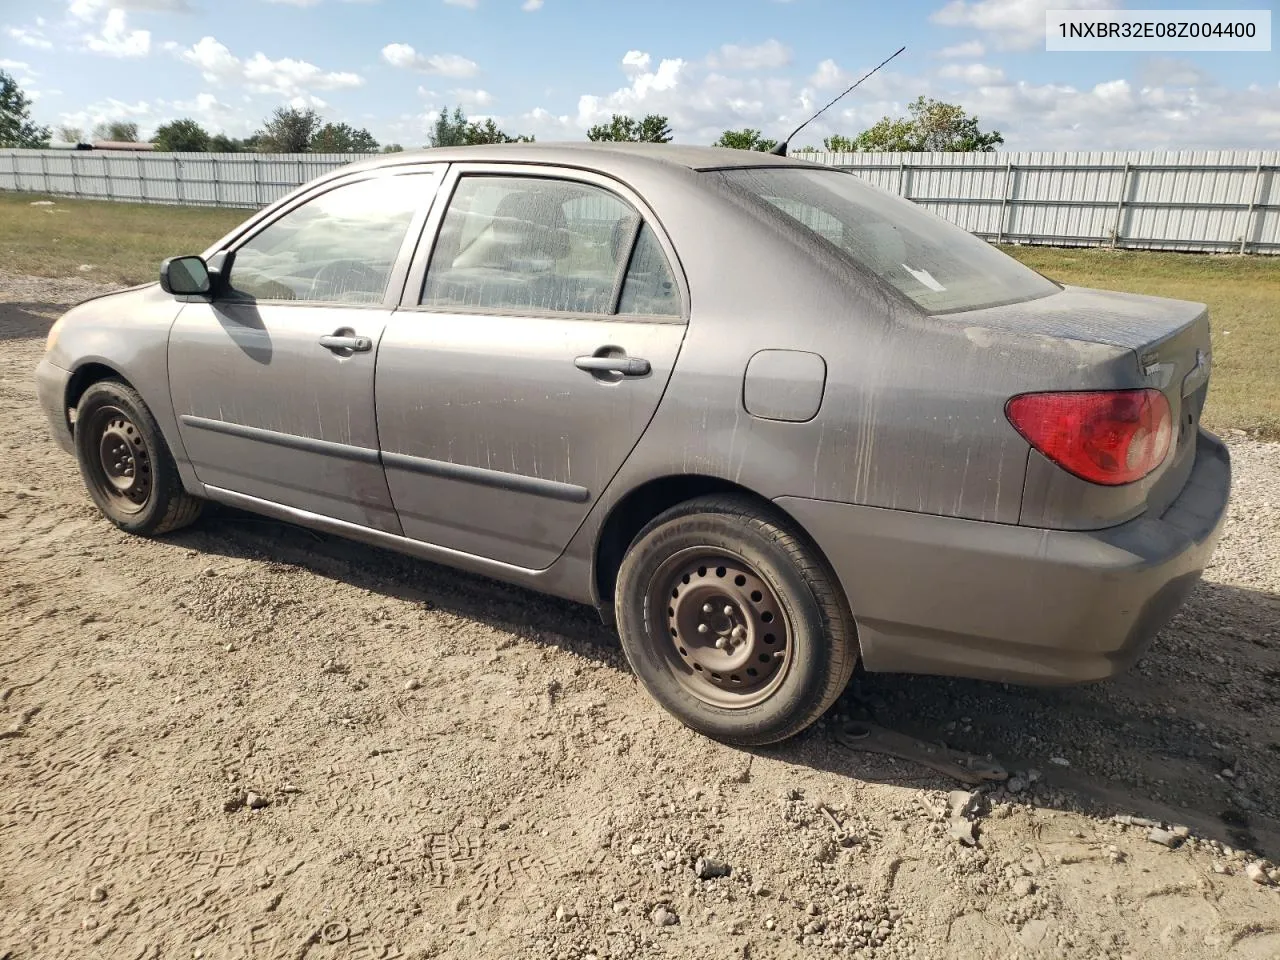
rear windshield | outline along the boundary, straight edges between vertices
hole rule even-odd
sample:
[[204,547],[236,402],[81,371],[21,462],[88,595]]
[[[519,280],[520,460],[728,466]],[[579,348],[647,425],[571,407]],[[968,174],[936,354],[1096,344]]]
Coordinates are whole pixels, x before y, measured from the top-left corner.
[[791,168],[743,168],[709,173],[782,214],[785,220],[830,243],[930,313],[959,311],[1035,299],[1057,293],[1060,287],[979,238],[906,200],[871,186],[851,174],[835,170],[811,170]]

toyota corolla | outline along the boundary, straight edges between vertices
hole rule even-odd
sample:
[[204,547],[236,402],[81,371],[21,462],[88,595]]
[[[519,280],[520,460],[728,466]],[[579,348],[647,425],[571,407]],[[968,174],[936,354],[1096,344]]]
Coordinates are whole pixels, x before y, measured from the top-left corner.
[[76,457],[89,494],[110,522],[139,535],[161,535],[193,522],[209,500],[594,604],[617,629],[630,664],[652,697],[691,728],[732,743],[763,744],[794,736],[826,711],[855,670],[923,672],[1026,683],[1067,683],[1104,679],[1132,663],[1195,585],[1222,527],[1231,479],[1226,447],[1198,425],[1212,366],[1207,308],[1197,303],[1060,286],[957,227],[848,173],[795,159],[742,151],[658,145],[523,144],[399,153],[341,168],[267,207],[203,253],[166,260],[157,283],[100,297],[70,310],[54,326],[36,379],[55,438]]

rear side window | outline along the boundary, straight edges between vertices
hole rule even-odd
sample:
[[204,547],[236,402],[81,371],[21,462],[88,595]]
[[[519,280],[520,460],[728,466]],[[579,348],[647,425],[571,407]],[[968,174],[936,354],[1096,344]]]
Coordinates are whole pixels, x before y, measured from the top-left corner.
[[496,311],[604,315],[623,314],[680,315],[679,297],[665,256],[654,235],[631,205],[602,188],[566,180],[520,176],[470,175],[460,178],[436,240],[421,296],[422,305],[444,309],[484,309]]
[[776,222],[785,227],[797,228],[835,247],[928,312],[939,313],[973,309],[1040,298],[1058,292],[1058,286],[981,239],[903,199],[874,188],[852,175],[841,171],[786,168],[724,170],[707,174],[746,194]]
[[287,300],[347,304],[381,304],[391,272],[412,218],[427,194],[432,173],[370,179],[336,187],[299,206],[261,230],[237,249],[229,278],[233,295],[260,300]]

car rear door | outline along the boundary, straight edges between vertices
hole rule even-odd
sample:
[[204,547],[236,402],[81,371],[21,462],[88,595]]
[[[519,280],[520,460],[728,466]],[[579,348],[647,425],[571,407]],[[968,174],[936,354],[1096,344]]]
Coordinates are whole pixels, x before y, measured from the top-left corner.
[[434,213],[417,256],[402,306],[387,324],[377,362],[377,424],[389,490],[406,537],[530,569],[544,569],[558,557],[643,433],[659,404],[684,337],[687,299],[673,253],[641,199],[614,181],[591,174],[540,166],[452,165]]
[[373,383],[377,344],[401,292],[416,243],[445,167],[438,165],[375,171],[321,186],[233,242],[226,288],[210,301],[185,303],[170,333],[169,351],[171,393],[183,443],[199,480],[213,487],[392,533],[401,532],[379,459]]

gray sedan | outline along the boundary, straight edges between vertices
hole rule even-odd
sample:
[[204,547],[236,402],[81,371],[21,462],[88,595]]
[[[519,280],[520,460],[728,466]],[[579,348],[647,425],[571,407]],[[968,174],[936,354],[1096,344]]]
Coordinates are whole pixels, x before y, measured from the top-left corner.
[[1208,313],[1202,304],[1060,286],[956,227],[849,174],[795,159],[710,148],[608,144],[451,148],[378,157],[316,180],[257,214],[201,255],[169,259],[155,283],[80,304],[55,324],[36,379],[55,437],[76,456],[91,498],[117,527],[147,536],[189,525],[211,500],[592,604],[617,628],[630,663],[652,697],[693,729],[736,744],[764,744],[796,735],[826,711],[855,670],[924,672],[1038,684],[1102,679],[1130,665],[1193,588],[1220,534],[1231,480],[1226,447],[1198,426],[1211,365]]

